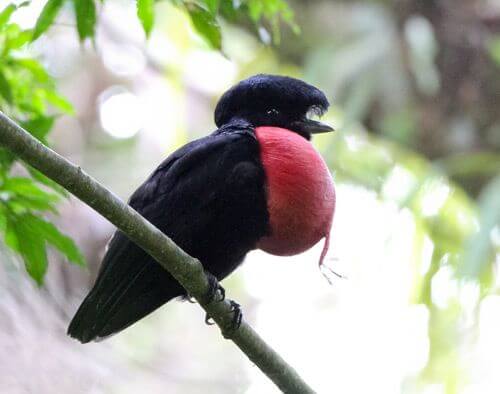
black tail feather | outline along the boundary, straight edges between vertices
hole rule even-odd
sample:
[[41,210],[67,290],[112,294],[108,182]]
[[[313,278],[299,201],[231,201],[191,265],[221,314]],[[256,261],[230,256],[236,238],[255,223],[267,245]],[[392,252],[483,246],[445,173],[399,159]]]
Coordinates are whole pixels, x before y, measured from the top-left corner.
[[131,296],[131,303],[123,302],[118,305],[111,314],[103,314],[98,311],[96,307],[95,298],[91,292],[81,305],[70,324],[67,331],[68,335],[84,343],[105,338],[123,330],[157,309],[172,298],[166,295],[164,292],[155,289],[138,296]]
[[171,299],[183,294],[183,289],[174,278],[159,266],[156,262],[121,233],[118,232],[110,243],[108,251],[103,261],[99,277],[94,286],[77,311],[68,328],[68,335],[84,343],[103,338],[118,332],[126,328],[155,310]]

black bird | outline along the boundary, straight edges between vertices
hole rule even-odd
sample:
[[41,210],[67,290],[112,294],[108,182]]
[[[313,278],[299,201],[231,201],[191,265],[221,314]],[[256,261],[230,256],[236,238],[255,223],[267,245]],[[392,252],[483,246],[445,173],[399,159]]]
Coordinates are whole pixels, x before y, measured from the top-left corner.
[[[191,142],[171,154],[132,195],[129,201],[130,206],[170,237],[185,251],[200,260],[210,277],[222,280],[237,268],[249,251],[258,248],[277,255],[292,255],[305,251],[324,237],[325,243],[320,262],[326,253],[335,204],[335,193],[330,173],[321,157],[309,142],[311,134],[332,131],[331,127],[307,117],[311,112],[321,116],[329,106],[326,96],[318,89],[300,80],[284,76],[256,75],[235,85],[222,96],[215,109],[215,122],[218,129],[208,136]],[[131,241],[120,231],[116,231],[110,243],[94,286],[79,308],[68,329],[68,334],[84,343],[109,336],[126,328],[175,297],[188,296],[181,285],[145,252]]]

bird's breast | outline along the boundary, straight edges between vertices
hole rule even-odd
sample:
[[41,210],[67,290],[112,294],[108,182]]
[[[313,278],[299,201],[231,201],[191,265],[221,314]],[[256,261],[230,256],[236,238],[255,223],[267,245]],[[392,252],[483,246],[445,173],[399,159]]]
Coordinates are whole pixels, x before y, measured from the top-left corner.
[[310,248],[322,238],[327,236],[330,232],[335,206],[335,193],[332,178],[325,162],[310,142],[298,134],[286,129],[275,127],[257,127],[256,134],[260,147],[261,159],[266,176],[267,201],[270,223],[270,234],[262,238],[258,244],[259,248],[269,253],[282,256],[298,254]]

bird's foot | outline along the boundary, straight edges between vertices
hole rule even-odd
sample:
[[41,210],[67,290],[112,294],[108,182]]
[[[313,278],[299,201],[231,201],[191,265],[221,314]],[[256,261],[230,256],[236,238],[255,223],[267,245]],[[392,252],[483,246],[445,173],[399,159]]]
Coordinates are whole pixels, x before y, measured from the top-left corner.
[[[233,333],[241,326],[243,315],[240,305],[234,301],[230,299],[230,304],[231,308],[229,312],[233,314],[231,321],[227,326],[222,329],[222,334],[226,339],[230,338]],[[205,322],[207,325],[211,325],[215,324],[212,318],[207,313],[205,318]]]
[[[200,303],[203,305],[207,305],[212,302],[223,302],[225,299],[225,289],[220,284],[215,276],[206,271],[209,287],[207,292]],[[240,305],[233,300],[229,300],[231,306],[229,313],[233,314],[231,321],[223,331],[223,335],[227,338],[236,330],[240,327],[242,320],[242,313]],[[208,313],[205,315],[205,323],[208,325],[212,325],[216,323]]]
[[215,276],[208,272],[206,274],[208,281],[208,290],[200,301],[201,305],[206,305],[214,301],[221,302],[225,300],[225,290],[220,284]]
[[223,335],[225,338],[229,338],[232,333],[237,330],[238,330],[241,325],[242,321],[243,315],[241,308],[239,304],[232,300],[230,300],[231,307],[230,311],[233,315],[231,322],[228,327],[227,326],[225,330],[223,330]]
[[[201,300],[199,304],[206,305],[214,301],[220,302],[225,300],[225,290],[219,283],[216,277],[210,273],[206,271],[205,273],[207,277],[209,286],[208,290]],[[188,295],[183,298],[191,303],[197,303],[196,298],[191,295]]]

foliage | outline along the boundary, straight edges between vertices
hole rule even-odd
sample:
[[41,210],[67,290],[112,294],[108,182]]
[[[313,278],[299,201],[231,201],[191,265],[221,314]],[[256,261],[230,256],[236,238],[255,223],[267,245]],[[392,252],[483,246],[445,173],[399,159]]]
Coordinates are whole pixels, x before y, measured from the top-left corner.
[[[269,26],[275,42],[279,42],[280,30],[280,21],[286,22],[296,33],[298,28],[293,19],[293,13],[284,0],[249,0],[245,1],[221,0],[169,0],[175,5],[186,10],[190,17],[194,28],[200,36],[204,38],[211,47],[217,49],[222,49],[222,37],[219,21],[220,17],[229,21],[242,23],[249,22],[255,31],[263,31]],[[51,26],[65,3],[72,2],[75,16],[77,29],[80,40],[83,41],[88,38],[94,38],[97,21],[96,12],[96,0],[48,0],[38,19],[33,37],[34,41]],[[154,22],[154,10],[155,0],[136,0],[137,8],[137,14],[147,37],[151,33]]]
[[[75,264],[84,265],[84,259],[73,241],[62,233],[44,217],[48,215],[57,213],[57,204],[66,194],[60,187],[33,168],[21,163],[16,164],[16,158],[4,149],[0,149],[0,231],[4,233],[6,244],[22,256],[28,272],[38,284],[41,284],[47,268],[47,245],[51,245]],[[45,144],[56,117],[60,114],[73,112],[71,105],[57,92],[54,81],[38,61],[25,55],[22,50],[30,40],[34,32],[22,29],[14,23],[10,23],[10,18],[17,8],[27,6],[25,2],[18,6],[11,4],[0,12],[0,51],[2,55],[0,59],[0,109],[15,120]]]

